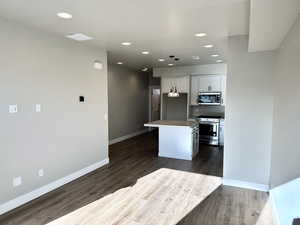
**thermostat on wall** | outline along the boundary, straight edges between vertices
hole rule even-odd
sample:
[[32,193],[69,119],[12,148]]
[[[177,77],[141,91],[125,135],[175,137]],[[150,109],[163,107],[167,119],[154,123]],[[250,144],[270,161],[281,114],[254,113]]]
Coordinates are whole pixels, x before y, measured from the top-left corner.
[[85,101],[85,97],[83,96],[79,96],[79,101],[80,103],[84,103]]

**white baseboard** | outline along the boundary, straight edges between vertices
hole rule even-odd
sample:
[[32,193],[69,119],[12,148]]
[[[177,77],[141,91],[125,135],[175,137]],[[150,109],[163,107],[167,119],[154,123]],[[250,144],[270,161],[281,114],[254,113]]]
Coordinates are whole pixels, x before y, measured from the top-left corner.
[[70,182],[95,170],[109,163],[109,159],[108,158],[89,166],[69,175],[53,182],[35,190],[31,192],[18,197],[5,203],[1,205],[0,206],[0,215],[1,215],[7,212],[27,203],[41,196]]
[[242,181],[229,179],[223,179],[223,185],[236,187],[255,190],[266,192],[270,191],[269,190],[269,186],[267,185],[254,183]]
[[110,145],[126,140],[139,135],[149,132],[149,130],[147,129],[145,129],[143,130],[129,134],[118,138],[113,139],[109,141],[109,145]]

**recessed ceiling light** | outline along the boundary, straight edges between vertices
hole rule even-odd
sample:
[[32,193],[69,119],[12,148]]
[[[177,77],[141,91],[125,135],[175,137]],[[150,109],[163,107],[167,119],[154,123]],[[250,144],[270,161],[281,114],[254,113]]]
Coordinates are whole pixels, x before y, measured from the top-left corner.
[[133,43],[129,42],[122,42],[122,45],[127,46],[129,46]]
[[166,60],[161,58],[157,60],[160,62],[164,62]]
[[200,57],[198,56],[193,56],[191,57],[195,60],[200,60]]
[[207,48],[211,48],[215,47],[211,44],[207,44],[209,45],[204,45],[203,47]]
[[215,62],[220,63],[224,62],[222,61],[224,60],[218,60]]
[[143,51],[142,54],[144,55],[148,55],[149,53],[149,51]]
[[171,63],[169,64],[168,65],[168,66],[172,66],[175,65]]
[[147,69],[146,67],[141,70],[144,72],[148,71],[148,67]]
[[65,37],[78,41],[83,41],[92,40],[93,38],[81,33],[73,33],[75,34],[70,34]]
[[118,65],[122,65],[124,63],[122,62],[117,62]]
[[219,55],[218,54],[214,54],[210,56],[212,57],[216,58],[214,57],[219,57]]
[[73,16],[69,13],[65,12],[60,12],[56,14],[58,15],[57,16],[63,19],[71,19],[72,17]]
[[196,33],[195,36],[198,37],[203,37],[208,35],[205,33]]

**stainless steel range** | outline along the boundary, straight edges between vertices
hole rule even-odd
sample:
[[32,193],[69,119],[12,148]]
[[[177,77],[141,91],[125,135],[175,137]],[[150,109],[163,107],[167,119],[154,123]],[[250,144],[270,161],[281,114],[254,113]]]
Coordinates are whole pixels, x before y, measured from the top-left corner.
[[196,118],[199,123],[199,139],[200,143],[204,143],[212,145],[219,145],[219,137],[220,121],[221,117],[215,116],[200,116]]

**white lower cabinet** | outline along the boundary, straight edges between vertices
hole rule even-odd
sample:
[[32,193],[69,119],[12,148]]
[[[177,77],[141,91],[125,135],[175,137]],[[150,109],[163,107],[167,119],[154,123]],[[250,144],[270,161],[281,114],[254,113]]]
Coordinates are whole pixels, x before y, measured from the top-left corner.
[[192,146],[193,151],[191,152],[193,152],[192,157],[193,158],[198,154],[199,150],[199,130],[198,125],[196,128],[195,126],[192,130],[192,141],[193,145],[192,143],[193,148]]
[[176,159],[191,160],[198,154],[199,150],[199,132],[197,127],[192,127],[194,128],[189,127],[169,126],[159,126],[159,156],[162,157],[174,158]]

